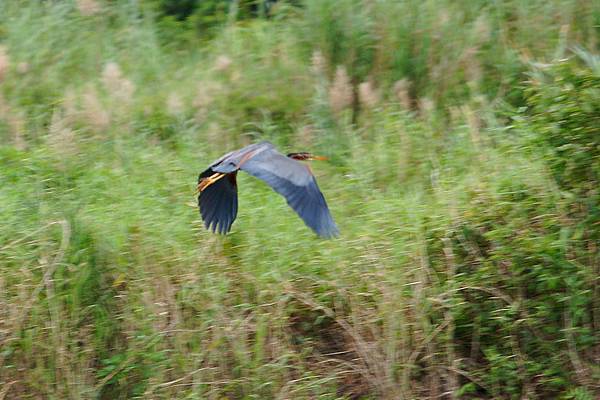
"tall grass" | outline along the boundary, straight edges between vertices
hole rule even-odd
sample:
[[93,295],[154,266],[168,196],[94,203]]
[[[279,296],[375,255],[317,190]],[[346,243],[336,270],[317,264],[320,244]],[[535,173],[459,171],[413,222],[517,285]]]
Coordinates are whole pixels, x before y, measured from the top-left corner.
[[[164,42],[174,34],[142,2],[58,1],[0,2],[0,299],[0,398],[130,398],[289,399],[529,398],[591,399],[599,394],[598,339],[599,324],[597,150],[597,72],[578,60],[568,49],[581,44],[591,65],[598,48],[600,9],[593,1],[484,2],[305,0],[300,7],[278,3],[269,18],[223,24],[211,40],[186,40],[184,48]],[[312,166],[342,234],[338,240],[317,240],[277,194],[251,176],[239,175],[240,210],[231,235],[220,237],[203,230],[193,194],[197,173],[222,152],[261,139],[271,140],[283,150],[308,150],[329,155],[331,161]],[[585,180],[567,178],[571,167],[586,169]]]

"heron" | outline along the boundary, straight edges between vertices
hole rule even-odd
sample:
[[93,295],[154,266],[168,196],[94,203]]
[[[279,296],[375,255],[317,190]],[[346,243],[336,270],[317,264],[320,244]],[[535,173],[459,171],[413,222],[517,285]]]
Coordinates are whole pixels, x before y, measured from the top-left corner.
[[197,186],[199,210],[206,229],[223,234],[228,233],[237,215],[238,205],[236,173],[240,170],[264,181],[274,190],[285,198],[288,204],[308,226],[319,236],[325,238],[337,237],[339,232],[329,210],[325,199],[309,166],[299,161],[322,160],[326,158],[306,152],[290,153],[286,156],[278,151],[272,143],[263,141],[226,154],[215,161],[204,171],[200,173]]

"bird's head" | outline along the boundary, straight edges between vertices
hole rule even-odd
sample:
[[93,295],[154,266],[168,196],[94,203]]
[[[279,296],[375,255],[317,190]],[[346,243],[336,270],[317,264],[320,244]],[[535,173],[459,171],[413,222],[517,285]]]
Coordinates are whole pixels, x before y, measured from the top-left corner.
[[327,157],[314,155],[310,153],[306,152],[298,152],[296,153],[291,153],[287,154],[287,157],[297,160],[305,161],[320,160],[325,160],[329,159]]

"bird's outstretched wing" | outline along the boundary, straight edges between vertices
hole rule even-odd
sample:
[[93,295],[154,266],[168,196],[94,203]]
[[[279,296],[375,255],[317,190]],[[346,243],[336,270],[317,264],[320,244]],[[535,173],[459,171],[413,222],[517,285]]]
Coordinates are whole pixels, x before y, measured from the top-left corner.
[[240,169],[264,181],[277,192],[286,198],[288,205],[301,217],[305,224],[322,237],[328,238],[338,236],[339,231],[331,215],[324,197],[319,188],[315,179],[308,166],[285,156],[277,151],[274,147],[270,147],[258,152],[239,165]]
[[[225,176],[204,189],[198,196],[198,203],[202,219],[206,228],[224,234],[230,231],[232,225],[237,215],[238,203],[236,176],[237,172],[233,172]],[[200,174],[198,181],[215,173],[211,167]]]

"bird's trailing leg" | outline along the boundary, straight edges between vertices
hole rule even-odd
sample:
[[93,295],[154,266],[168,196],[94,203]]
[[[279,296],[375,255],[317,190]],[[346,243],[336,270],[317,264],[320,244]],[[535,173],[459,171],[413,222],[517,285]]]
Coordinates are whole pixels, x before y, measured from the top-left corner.
[[226,175],[227,174],[221,173],[214,173],[214,174],[208,177],[201,179],[197,187],[197,192],[201,192],[209,186],[211,185]]

